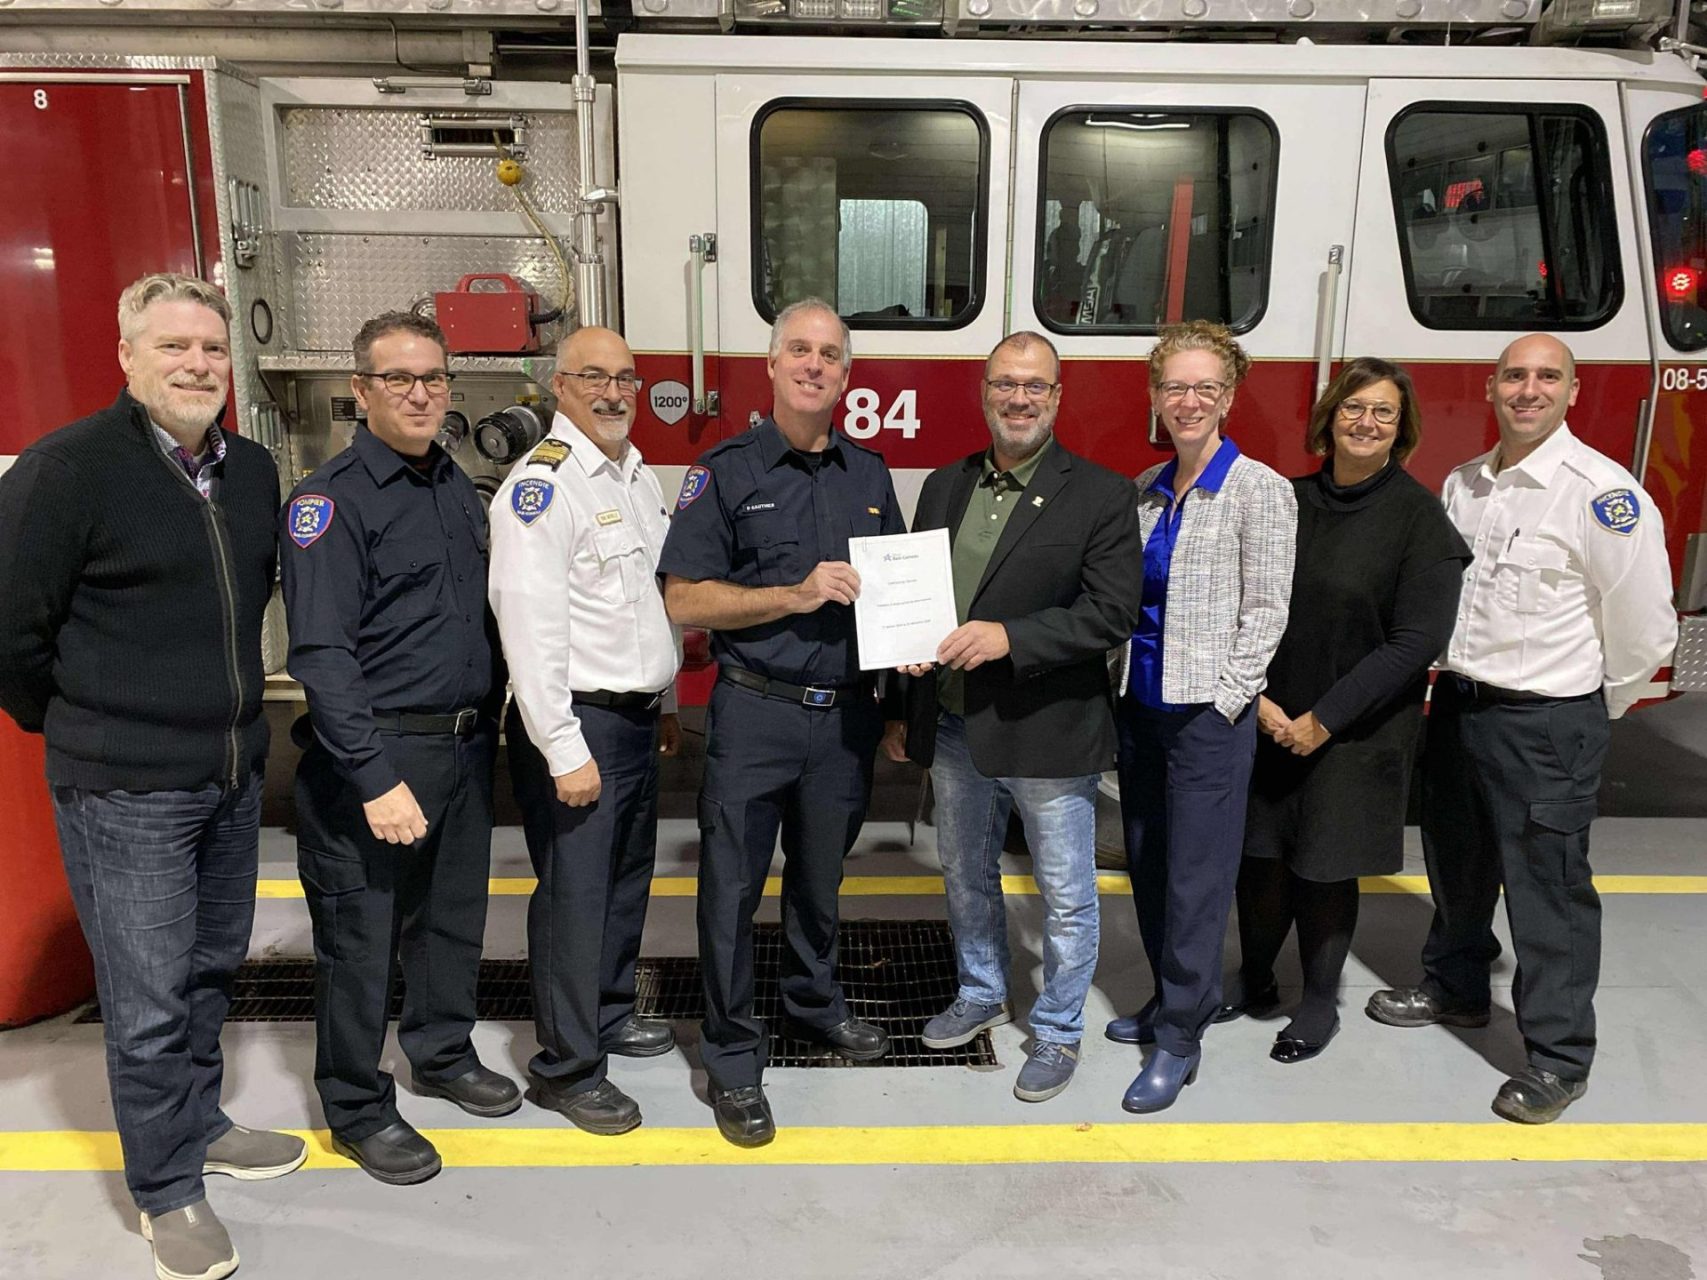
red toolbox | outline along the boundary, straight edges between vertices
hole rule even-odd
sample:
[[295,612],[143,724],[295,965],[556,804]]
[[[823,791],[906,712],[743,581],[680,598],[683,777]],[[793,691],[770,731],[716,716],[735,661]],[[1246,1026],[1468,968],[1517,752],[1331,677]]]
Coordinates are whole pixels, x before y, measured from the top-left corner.
[[[533,352],[540,348],[530,317],[538,311],[538,296],[507,273],[477,273],[462,276],[454,291],[436,292],[434,298],[437,322],[445,333],[450,353],[508,354]],[[476,289],[480,283],[495,283],[499,288]]]

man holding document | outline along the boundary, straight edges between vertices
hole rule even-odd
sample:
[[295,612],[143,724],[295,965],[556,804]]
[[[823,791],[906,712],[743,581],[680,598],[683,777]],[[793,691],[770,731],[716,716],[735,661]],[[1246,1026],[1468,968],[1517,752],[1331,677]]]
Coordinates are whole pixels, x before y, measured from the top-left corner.
[[914,535],[948,539],[957,626],[936,646],[934,670],[913,658],[908,722],[890,724],[883,746],[892,759],[910,758],[932,769],[938,838],[959,971],[958,998],[925,1026],[925,1045],[952,1048],[1013,1017],[1006,1001],[1009,954],[999,861],[1011,807],[1020,812],[1045,908],[1044,989],[1030,1013],[1034,1045],[1013,1089],[1022,1101],[1043,1102],[1068,1086],[1077,1062],[1085,1001],[1097,958],[1099,920],[1094,861],[1096,791],[1099,774],[1114,764],[1115,735],[1106,654],[1129,638],[1140,608],[1142,548],[1131,481],[1067,451],[1053,436],[1062,393],[1057,352],[1041,334],[1019,332],[1004,339],[990,355],[984,371],[983,406],[992,446],[930,474],[918,499]]
[[880,1059],[889,1049],[884,1031],[851,1016],[835,973],[841,864],[863,826],[883,720],[855,643],[854,605],[862,584],[849,559],[850,539],[905,532],[884,459],[833,429],[833,416],[847,384],[852,355],[847,328],[830,304],[811,298],[782,309],[774,323],[768,361],[773,390],[773,413],[752,429],[710,449],[686,474],[659,564],[667,613],[676,624],[710,628],[720,675],[707,708],[705,772],[699,803],[701,842],[697,922],[706,1007],[701,1050],[719,1130],[736,1146],[762,1146],[774,1137],[774,1122],[761,1085],[767,1046],[766,1024],[754,1014],[754,922],[780,830],[783,852],[781,997],[792,1030],[854,1060]]

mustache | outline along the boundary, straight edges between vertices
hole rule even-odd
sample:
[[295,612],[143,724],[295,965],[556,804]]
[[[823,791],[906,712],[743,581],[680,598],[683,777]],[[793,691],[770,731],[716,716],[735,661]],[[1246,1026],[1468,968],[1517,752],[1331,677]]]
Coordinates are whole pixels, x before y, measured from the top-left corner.
[[607,412],[626,413],[626,403],[620,399],[601,399],[592,402],[592,408],[599,412]]

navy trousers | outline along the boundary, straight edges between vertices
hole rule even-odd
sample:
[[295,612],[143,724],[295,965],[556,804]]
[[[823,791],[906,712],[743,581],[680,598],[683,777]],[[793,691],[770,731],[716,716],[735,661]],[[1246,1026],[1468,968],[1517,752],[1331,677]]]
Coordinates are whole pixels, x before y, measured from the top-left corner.
[[533,1077],[563,1085],[569,1093],[594,1089],[607,1075],[605,1044],[633,1014],[636,996],[635,976],[656,856],[658,778],[656,709],[577,706],[577,716],[601,777],[601,794],[593,805],[572,808],[559,801],[545,760],[528,738],[519,710],[512,704],[505,729],[511,771],[529,853],[538,882],[528,906],[528,944],[537,1036],[541,1047],[528,1066]]
[[471,1040],[487,904],[496,733],[484,726],[468,736],[381,734],[386,749],[429,823],[426,836],[412,845],[387,844],[372,835],[356,792],[317,740],[303,755],[296,778],[300,873],[312,921],[316,966],[316,1084],[330,1129],[346,1142],[357,1142],[398,1120],[393,1077],[381,1069],[391,993],[399,967],[407,983],[398,1038],[417,1078],[434,1084],[453,1080],[479,1064]]
[[712,1085],[725,1090],[759,1084],[767,1058],[767,1030],[754,1011],[754,920],[780,833],[783,850],[781,996],[786,1013],[808,1027],[826,1031],[850,1016],[835,972],[843,860],[861,830],[870,796],[874,757],[883,722],[870,693],[855,690],[829,708],[808,707],[764,696],[724,680],[716,684],[707,713],[707,759],[699,805],[701,843],[698,898],[698,930],[706,1006],[701,1055]]
[[1181,711],[1158,711],[1127,697],[1117,707],[1120,788],[1126,852],[1142,940],[1154,981],[1156,1043],[1171,1053],[1187,1057],[1196,1050],[1221,1001],[1224,944],[1243,847],[1246,806],[1256,743],[1254,703],[1231,724],[1209,703]]
[[1490,966],[1501,950],[1491,926],[1502,886],[1517,962],[1512,994],[1530,1064],[1572,1080],[1588,1077],[1596,1044],[1593,1004],[1600,964],[1601,909],[1589,862],[1589,827],[1597,811],[1597,790],[1611,732],[1602,696],[1509,705],[1475,703],[1463,695],[1454,676],[1445,673],[1435,685],[1424,750],[1422,840],[1435,911],[1423,953],[1424,989],[1447,1003],[1485,1009],[1490,1004]]
[[203,1200],[202,1167],[207,1146],[232,1128],[219,1103],[224,1069],[219,1037],[229,1007],[232,977],[247,953],[254,910],[262,781],[258,773],[235,789],[212,784],[182,791],[96,792],[56,785],[53,800],[62,856],[82,929],[91,951],[103,1020],[108,1077],[128,1188],[137,1207],[155,1217]]

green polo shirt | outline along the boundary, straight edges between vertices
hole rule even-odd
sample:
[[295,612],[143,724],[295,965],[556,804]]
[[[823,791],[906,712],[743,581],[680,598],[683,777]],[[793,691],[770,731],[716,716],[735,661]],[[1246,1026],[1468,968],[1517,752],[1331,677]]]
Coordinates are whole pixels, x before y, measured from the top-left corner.
[[[984,456],[980,477],[952,543],[952,566],[958,623],[965,624],[973,597],[1009,519],[1041,461],[1053,444],[1052,435],[1033,455],[1008,472],[997,471],[990,450]],[[951,714],[964,715],[964,675],[945,666],[939,669],[937,686],[939,706]]]

